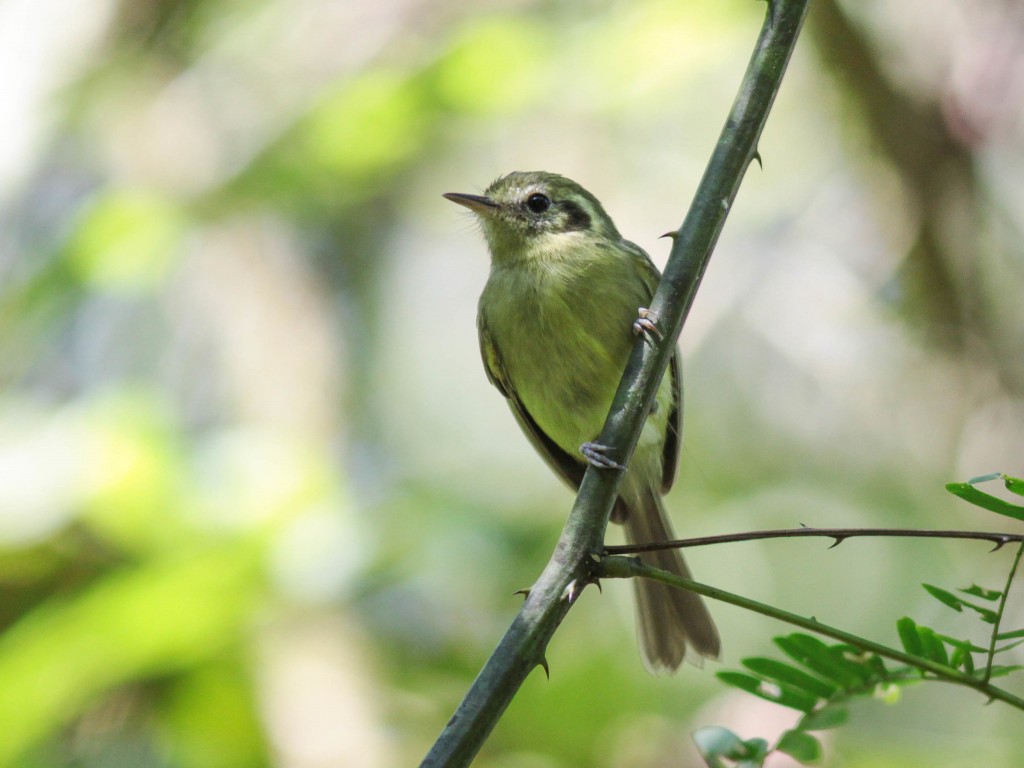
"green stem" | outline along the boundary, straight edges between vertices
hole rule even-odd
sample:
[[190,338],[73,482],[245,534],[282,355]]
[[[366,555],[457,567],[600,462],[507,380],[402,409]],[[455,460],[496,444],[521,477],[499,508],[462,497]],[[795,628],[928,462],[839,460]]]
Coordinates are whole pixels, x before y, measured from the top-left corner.
[[966,686],[979,691],[991,699],[1002,701],[1024,711],[1024,700],[998,687],[991,685],[987,679],[978,678],[918,656],[912,655],[805,617],[729,592],[663,571],[643,563],[637,558],[621,556],[610,556],[602,559],[596,568],[595,575],[606,578],[622,578],[645,577],[694,592],[709,598],[724,602],[771,617],[892,660],[900,662],[934,675],[937,679]]
[[984,679],[986,683],[990,680],[999,630],[1004,613],[1005,607],[1010,590],[1024,552],[1024,543],[1023,541],[1016,554],[1014,561],[1008,574],[1005,586],[1001,596],[991,634],[990,645],[988,651]]

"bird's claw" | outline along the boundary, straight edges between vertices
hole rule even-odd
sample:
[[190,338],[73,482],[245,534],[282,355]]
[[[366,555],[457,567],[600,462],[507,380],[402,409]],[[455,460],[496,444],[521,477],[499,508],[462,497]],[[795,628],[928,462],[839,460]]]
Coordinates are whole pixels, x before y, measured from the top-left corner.
[[647,308],[641,307],[638,310],[638,319],[634,322],[632,327],[634,334],[642,336],[647,343],[653,345],[655,337],[659,341],[663,340],[664,336],[656,324],[658,319],[657,315]]
[[600,469],[605,469],[626,470],[625,466],[620,464],[607,455],[608,451],[612,450],[612,447],[593,442],[587,442],[580,446],[580,451],[589,464]]

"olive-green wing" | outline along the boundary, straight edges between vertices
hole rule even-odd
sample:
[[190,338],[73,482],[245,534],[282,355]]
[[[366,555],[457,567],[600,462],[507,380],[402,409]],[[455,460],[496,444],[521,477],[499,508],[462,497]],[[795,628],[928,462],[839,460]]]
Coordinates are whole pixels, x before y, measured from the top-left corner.
[[[663,494],[669,491],[675,479],[682,439],[682,416],[683,402],[681,358],[678,348],[673,355],[669,364],[668,373],[672,381],[673,403],[666,427],[666,434],[663,452],[663,460],[661,490]],[[644,250],[632,242],[623,241],[636,260],[649,295],[652,299],[662,275]]]
[[671,488],[674,481],[678,464],[682,438],[682,378],[680,354],[678,350],[673,354],[669,367],[669,373],[671,377],[674,396],[672,409],[666,427],[666,434],[663,452],[663,466],[661,492],[665,495]]
[[479,342],[485,370],[490,381],[505,397],[518,423],[533,446],[557,475],[573,488],[578,488],[582,480],[586,467],[581,458],[575,458],[562,449],[539,427],[525,407],[508,378],[501,360],[500,352],[487,328],[484,316],[481,312],[478,317]]

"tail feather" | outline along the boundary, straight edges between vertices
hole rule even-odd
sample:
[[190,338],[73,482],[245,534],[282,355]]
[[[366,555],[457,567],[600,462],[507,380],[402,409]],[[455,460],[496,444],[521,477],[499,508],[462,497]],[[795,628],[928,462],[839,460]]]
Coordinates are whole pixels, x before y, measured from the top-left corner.
[[[701,597],[694,593],[646,579],[635,579],[637,628],[641,652],[646,668],[655,673],[672,673],[681,665],[688,645],[703,657],[716,658],[720,655],[720,639],[711,617]],[[674,535],[658,494],[649,490],[638,505],[623,511],[626,538],[631,543],[649,543],[673,539]],[[646,564],[689,578],[690,573],[679,551],[674,549],[639,554]]]

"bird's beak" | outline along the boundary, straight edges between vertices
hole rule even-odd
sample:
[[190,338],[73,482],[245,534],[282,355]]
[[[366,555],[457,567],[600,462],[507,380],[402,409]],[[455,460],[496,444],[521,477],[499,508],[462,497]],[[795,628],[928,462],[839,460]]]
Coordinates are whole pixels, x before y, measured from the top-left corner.
[[462,193],[446,193],[442,196],[451,201],[464,206],[477,213],[486,213],[494,209],[498,208],[498,204],[489,197]]

